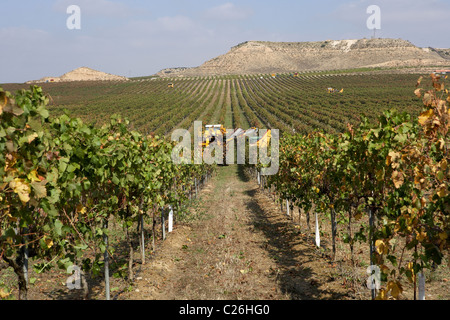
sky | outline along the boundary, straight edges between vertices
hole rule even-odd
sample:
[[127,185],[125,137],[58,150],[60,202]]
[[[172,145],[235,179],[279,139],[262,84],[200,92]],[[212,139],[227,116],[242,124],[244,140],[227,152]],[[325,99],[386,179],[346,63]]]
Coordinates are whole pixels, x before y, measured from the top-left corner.
[[[367,11],[368,6],[377,5],[380,9],[380,29],[376,31],[376,37],[387,38],[401,38],[421,47],[450,48],[450,0],[317,0],[313,1],[293,0],[166,0],[162,1],[140,0],[1,0],[0,13],[0,83],[20,83],[48,76],[58,76],[82,66],[127,77],[148,76],[168,67],[195,67],[210,59],[227,52],[234,46],[242,42],[251,40],[270,41],[318,41],[369,38],[373,36],[373,30],[368,30],[367,21],[371,15]],[[69,29],[66,21],[73,22],[73,12],[66,11],[71,4],[80,7],[79,23],[80,29]]]

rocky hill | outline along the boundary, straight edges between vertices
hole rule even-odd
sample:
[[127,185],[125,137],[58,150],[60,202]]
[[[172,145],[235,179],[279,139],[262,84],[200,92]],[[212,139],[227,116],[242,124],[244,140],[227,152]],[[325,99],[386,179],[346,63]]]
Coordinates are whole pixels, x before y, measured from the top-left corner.
[[431,48],[429,49],[437,53],[442,57],[446,59],[449,59],[450,61],[450,49],[438,48]]
[[167,68],[163,69],[157,73],[156,74],[157,76],[161,76],[162,77],[175,75],[180,74],[184,71],[185,71],[190,68],[184,67],[177,67],[173,68]]
[[57,82],[85,81],[127,81],[128,78],[120,76],[110,74],[99,71],[86,67],[81,67],[66,73],[59,77],[45,77],[39,80],[28,81],[27,83]]
[[431,48],[420,48],[405,40],[399,39],[360,39],[358,40],[345,40],[335,41],[331,40],[315,42],[279,42],[247,41],[234,47],[227,53],[207,61],[199,67],[171,71],[167,76],[183,75],[187,76],[208,75],[234,74],[277,73],[348,69],[367,67],[403,67],[412,66],[416,67],[450,65],[449,61],[443,57],[447,51],[443,50],[439,52]]

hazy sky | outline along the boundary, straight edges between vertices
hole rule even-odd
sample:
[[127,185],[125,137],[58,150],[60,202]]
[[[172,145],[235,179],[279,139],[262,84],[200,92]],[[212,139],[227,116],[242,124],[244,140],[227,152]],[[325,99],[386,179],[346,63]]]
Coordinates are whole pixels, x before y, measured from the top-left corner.
[[[59,76],[78,67],[85,66],[102,71],[129,77],[151,75],[166,67],[195,67],[214,57],[225,53],[234,45],[249,40],[284,41],[313,41],[370,38],[374,32],[367,28],[366,22],[370,15],[366,13],[368,5],[378,5],[381,9],[381,30],[377,30],[377,37],[406,39],[418,46],[425,47],[450,48],[450,0],[317,0],[313,1],[287,0],[268,1],[264,0],[173,0],[156,1],[132,0],[127,1],[109,0],[2,0],[0,8],[0,83],[23,82],[49,76]],[[81,10],[81,30],[71,30],[67,28],[66,22],[70,15],[66,9],[71,5],[78,5]]]

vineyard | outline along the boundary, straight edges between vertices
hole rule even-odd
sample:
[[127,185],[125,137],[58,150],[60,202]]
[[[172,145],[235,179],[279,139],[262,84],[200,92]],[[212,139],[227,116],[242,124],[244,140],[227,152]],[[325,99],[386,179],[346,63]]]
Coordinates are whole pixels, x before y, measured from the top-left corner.
[[[320,248],[320,238],[317,215],[324,215],[329,220],[331,232],[331,259],[336,259],[338,224],[344,225],[347,230],[340,233],[342,241],[349,245],[352,260],[354,264],[354,245],[358,242],[367,243],[369,247],[370,267],[367,271],[371,278],[375,270],[386,283],[382,288],[380,280],[372,285],[372,298],[387,299],[391,297],[396,299],[402,294],[404,277],[414,284],[414,299],[416,299],[416,289],[420,285],[419,296],[424,300],[424,269],[432,270],[442,263],[449,250],[449,227],[448,216],[450,212],[449,185],[450,171],[448,167],[450,114],[447,104],[450,100],[450,96],[439,76],[432,75],[433,90],[426,90],[420,87],[423,77],[418,80],[415,93],[417,97],[422,99],[425,107],[416,121],[409,114],[385,111],[374,126],[365,119],[357,126],[348,125],[348,129],[344,134],[336,135],[314,132],[307,135],[285,136],[280,147],[281,168],[278,174],[268,178],[267,187],[275,189],[286,202],[286,207],[297,206],[309,216],[312,208],[316,221],[316,244]],[[358,223],[357,227],[351,222],[354,218]]]
[[[193,121],[200,120],[205,124],[222,124],[227,128],[268,128],[280,130],[280,169],[277,175],[265,177],[257,176],[259,168],[247,167],[245,173],[260,184],[259,195],[274,201],[290,224],[299,230],[295,235],[314,245],[316,256],[335,263],[348,259],[352,269],[360,268],[374,287],[362,299],[402,299],[408,286],[413,286],[413,298],[423,298],[424,276],[448,263],[450,195],[448,91],[444,79],[432,77],[431,82],[416,75],[400,74],[337,74],[276,75],[220,76],[168,79],[142,79],[126,82],[82,82],[45,84],[30,89],[20,84],[6,84],[0,92],[0,192],[0,258],[17,279],[14,290],[0,280],[0,298],[27,298],[29,287],[37,280],[30,277],[29,262],[36,274],[52,272],[55,267],[68,271],[66,278],[77,267],[85,289],[85,277],[103,279],[106,298],[110,298],[109,276],[124,279],[130,287],[136,277],[136,249],[142,266],[166,236],[166,225],[171,231],[173,220],[188,219],[195,210],[200,189],[207,189],[209,183],[220,183],[215,175],[225,168],[203,165],[174,165],[170,159],[174,144],[168,139],[175,128],[193,129]],[[248,263],[239,276],[253,272]],[[312,224],[315,228],[315,240],[310,239]],[[380,274],[380,280],[375,279],[372,272]],[[328,88],[338,89],[330,94]]]
[[[34,265],[35,270],[43,271],[56,261],[59,267],[69,270],[74,266],[97,273],[104,269],[106,283],[109,281],[109,258],[115,251],[108,244],[108,225],[111,218],[125,228],[129,253],[128,278],[133,280],[133,247],[129,236],[134,222],[139,222],[142,260],[145,261],[144,242],[144,221],[152,218],[153,234],[157,213],[164,219],[166,210],[179,211],[184,202],[192,196],[192,186],[198,191],[198,184],[211,173],[211,168],[206,166],[174,165],[171,160],[172,144],[156,136],[144,136],[135,131],[129,130],[128,122],[118,117],[111,117],[110,123],[99,128],[86,125],[80,120],[64,115],[50,120],[46,106],[48,99],[38,86],[28,91],[20,91],[14,96],[5,91],[0,92],[1,104],[2,168],[1,224],[2,230],[1,257],[17,273],[20,299],[27,299],[28,258],[42,258],[44,262]],[[93,252],[91,258],[82,255],[88,248]],[[119,277],[123,271],[123,267],[115,270]],[[107,283],[106,296],[109,300],[109,287]]]
[[[382,111],[394,108],[401,112],[405,111],[416,117],[419,113],[416,97],[410,95],[418,76],[405,74],[335,74],[325,75],[307,74],[297,77],[286,74],[273,78],[269,75],[227,76],[166,79],[143,79],[127,82],[82,82],[42,84],[42,88],[50,97],[49,110],[58,115],[66,109],[72,114],[88,122],[95,121],[100,124],[104,123],[111,113],[119,113],[130,120],[131,127],[141,132],[168,136],[173,128],[189,128],[195,120],[200,120],[204,123],[221,123],[227,128],[240,127],[244,129],[254,126],[261,128],[276,128],[283,132],[309,133],[314,130],[323,130],[329,133],[345,132],[347,122],[353,124],[359,123],[361,114],[366,115],[370,121],[374,122]],[[5,90],[14,91],[29,86],[8,84],[3,86]],[[328,87],[344,89],[343,94],[327,94]],[[173,83],[175,87],[169,87],[168,83]]]

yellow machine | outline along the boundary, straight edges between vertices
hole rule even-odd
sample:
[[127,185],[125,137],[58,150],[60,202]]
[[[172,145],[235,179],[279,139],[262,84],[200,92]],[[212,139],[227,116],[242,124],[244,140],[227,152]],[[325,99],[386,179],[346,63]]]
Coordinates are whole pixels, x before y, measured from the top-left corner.
[[218,145],[226,144],[226,136],[227,130],[223,127],[224,126],[219,124],[217,125],[205,125],[204,141],[202,142],[202,146],[206,147],[207,146],[212,142],[216,140],[216,137],[220,135],[221,134],[223,138],[222,141],[218,141]]
[[270,141],[271,137],[271,130],[267,130],[265,134],[261,137],[262,136],[254,136],[250,137],[249,142],[249,144],[254,146],[255,145],[259,148],[266,148],[268,145]]
[[168,86],[168,88],[174,88],[174,84],[173,83],[169,83]]
[[219,146],[223,146],[223,163],[226,164],[226,136],[227,130],[220,124],[216,124],[218,125],[205,125],[205,131],[203,135],[202,146],[202,151],[203,153],[203,148],[208,147],[210,143],[215,142],[218,137],[222,137],[217,142],[218,147]]
[[343,93],[344,89],[343,88],[339,91],[336,89],[329,87],[328,89],[327,87],[327,92],[330,93]]
[[266,134],[260,139],[257,142],[257,146],[260,148],[266,148],[268,145],[270,141],[271,137],[271,130],[267,130]]
[[249,136],[249,141],[250,145],[256,144],[258,148],[263,148],[267,147],[270,142],[271,136],[271,130],[267,130],[267,132],[262,136],[252,136],[258,133],[258,129],[254,127],[247,130],[244,130],[240,128],[236,129],[227,140],[227,130],[220,124],[215,125],[205,125],[205,129],[201,145],[202,145],[202,153],[204,148],[209,146],[209,144],[216,141],[217,137],[222,138],[216,142],[218,146],[223,146],[223,162],[226,166],[226,157],[228,144],[230,141],[243,135]]

